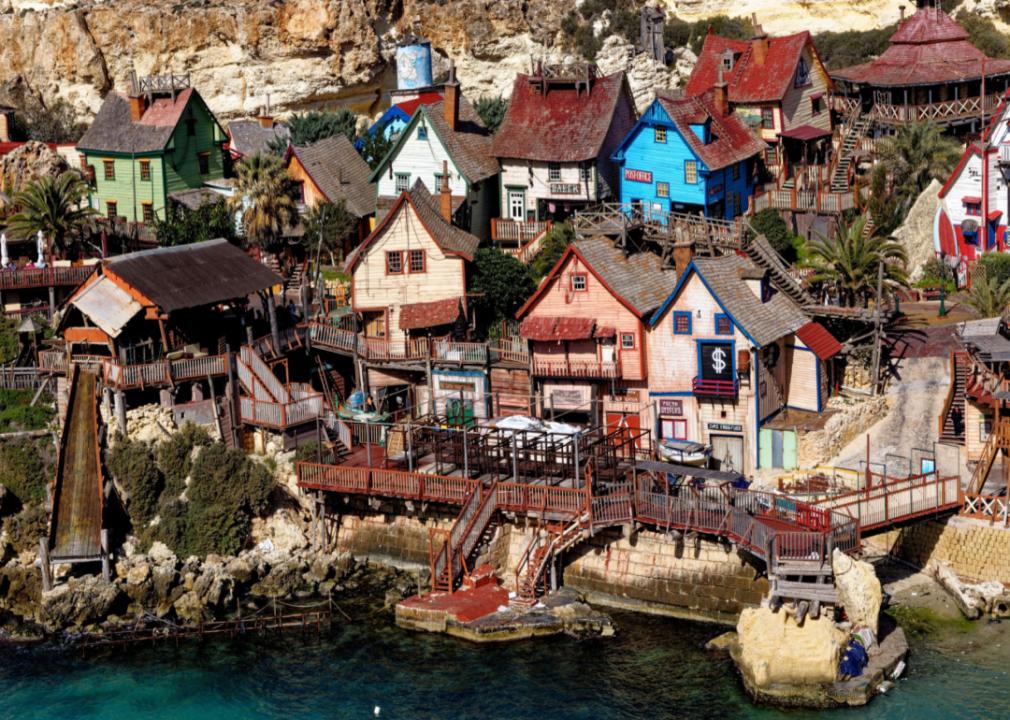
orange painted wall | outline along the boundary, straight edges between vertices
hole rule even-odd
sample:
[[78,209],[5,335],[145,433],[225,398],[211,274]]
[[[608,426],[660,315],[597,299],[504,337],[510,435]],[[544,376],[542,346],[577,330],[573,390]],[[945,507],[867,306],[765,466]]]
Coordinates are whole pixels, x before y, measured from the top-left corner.
[[311,208],[322,202],[326,202],[327,198],[314,182],[296,156],[292,156],[288,168],[288,173],[291,178],[297,182],[303,183],[304,197],[304,202],[307,207]]

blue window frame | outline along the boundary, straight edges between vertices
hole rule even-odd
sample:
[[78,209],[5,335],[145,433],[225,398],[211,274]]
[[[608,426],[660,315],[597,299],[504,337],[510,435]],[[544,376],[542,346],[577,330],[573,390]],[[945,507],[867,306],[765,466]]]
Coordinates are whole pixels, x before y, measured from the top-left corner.
[[688,335],[692,334],[692,316],[691,312],[685,311],[675,311],[673,314],[673,334],[684,334]]
[[728,314],[722,313],[715,313],[714,318],[715,335],[734,335],[733,323]]

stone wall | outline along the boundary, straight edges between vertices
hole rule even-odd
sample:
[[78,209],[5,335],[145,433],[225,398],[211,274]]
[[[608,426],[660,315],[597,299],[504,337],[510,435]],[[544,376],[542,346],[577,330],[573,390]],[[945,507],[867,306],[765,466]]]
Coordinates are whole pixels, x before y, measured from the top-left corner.
[[945,521],[924,521],[863,540],[864,544],[886,551],[911,564],[924,568],[934,563],[946,562],[961,579],[973,581],[995,580],[1010,585],[1010,530],[990,526],[987,522],[956,517]]
[[358,559],[370,559],[401,567],[427,567],[429,563],[429,528],[449,530],[456,514],[431,507],[422,514],[408,511],[404,503],[383,503],[375,510],[365,502],[354,501],[344,506],[332,502],[328,512],[334,517],[331,528],[336,529],[336,546],[338,551],[349,553]]
[[651,531],[641,531],[626,537],[614,530],[601,533],[569,552],[564,571],[564,584],[587,594],[589,601],[660,614],[731,623],[745,607],[758,605],[769,589],[765,577],[756,580],[757,570],[743,554],[728,546],[702,538],[677,541]]

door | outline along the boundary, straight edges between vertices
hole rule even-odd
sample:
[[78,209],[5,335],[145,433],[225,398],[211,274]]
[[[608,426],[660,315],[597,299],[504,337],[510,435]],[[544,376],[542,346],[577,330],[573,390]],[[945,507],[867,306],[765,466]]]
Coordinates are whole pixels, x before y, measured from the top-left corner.
[[639,432],[640,428],[640,418],[638,414],[613,413],[607,412],[606,417],[607,428],[609,434],[617,433],[614,438],[614,443],[620,445],[619,454],[625,457],[629,457],[633,454],[631,444],[633,440],[635,448],[639,447],[640,441]]
[[601,341],[600,348],[600,358],[602,363],[612,363],[616,361],[615,340],[612,338],[606,338]]
[[470,400],[455,398],[449,398],[446,402],[446,416],[447,424],[451,426],[464,426],[469,427],[474,424],[474,409],[473,402]]
[[744,447],[743,438],[738,436],[712,435],[710,439],[712,448],[712,457],[719,462],[719,469],[725,471],[732,471],[743,472]]
[[508,217],[513,220],[521,222],[525,220],[526,213],[525,210],[525,191],[521,189],[508,189],[507,193]]

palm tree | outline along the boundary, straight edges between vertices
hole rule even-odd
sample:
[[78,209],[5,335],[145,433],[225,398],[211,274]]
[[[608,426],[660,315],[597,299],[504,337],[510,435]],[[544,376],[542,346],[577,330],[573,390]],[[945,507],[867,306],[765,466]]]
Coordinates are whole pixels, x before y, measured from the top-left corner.
[[69,239],[79,235],[95,211],[84,202],[89,188],[79,174],[73,171],[66,171],[56,177],[45,176],[29,184],[16,194],[12,204],[19,210],[8,220],[12,236],[21,239],[27,239],[41,231],[50,241],[51,252],[65,254]]
[[882,238],[866,230],[867,217],[861,216],[849,225],[840,224],[835,234],[829,238],[821,236],[809,243],[808,251],[811,262],[816,271],[812,279],[834,287],[845,305],[852,306],[859,300],[867,298],[876,291],[879,264],[884,263],[884,287],[891,291],[907,285],[905,266],[907,256],[902,246],[894,240]]
[[966,303],[980,314],[984,318],[994,317],[1003,314],[1010,305],[1010,278],[999,284],[998,277],[992,277],[980,266],[976,266],[971,275],[971,286],[966,295]]
[[245,235],[248,241],[259,246],[266,246],[277,240],[287,227],[294,225],[298,219],[298,212],[293,196],[293,184],[288,176],[280,158],[268,153],[258,153],[242,161],[237,167],[237,176],[234,194],[230,200],[234,209],[240,212]]
[[878,159],[885,167],[900,201],[901,209],[907,211],[934,178],[943,182],[953,170],[961,156],[961,148],[957,142],[943,134],[939,126],[933,122],[923,121],[900,126],[894,135],[880,139],[875,147]]

